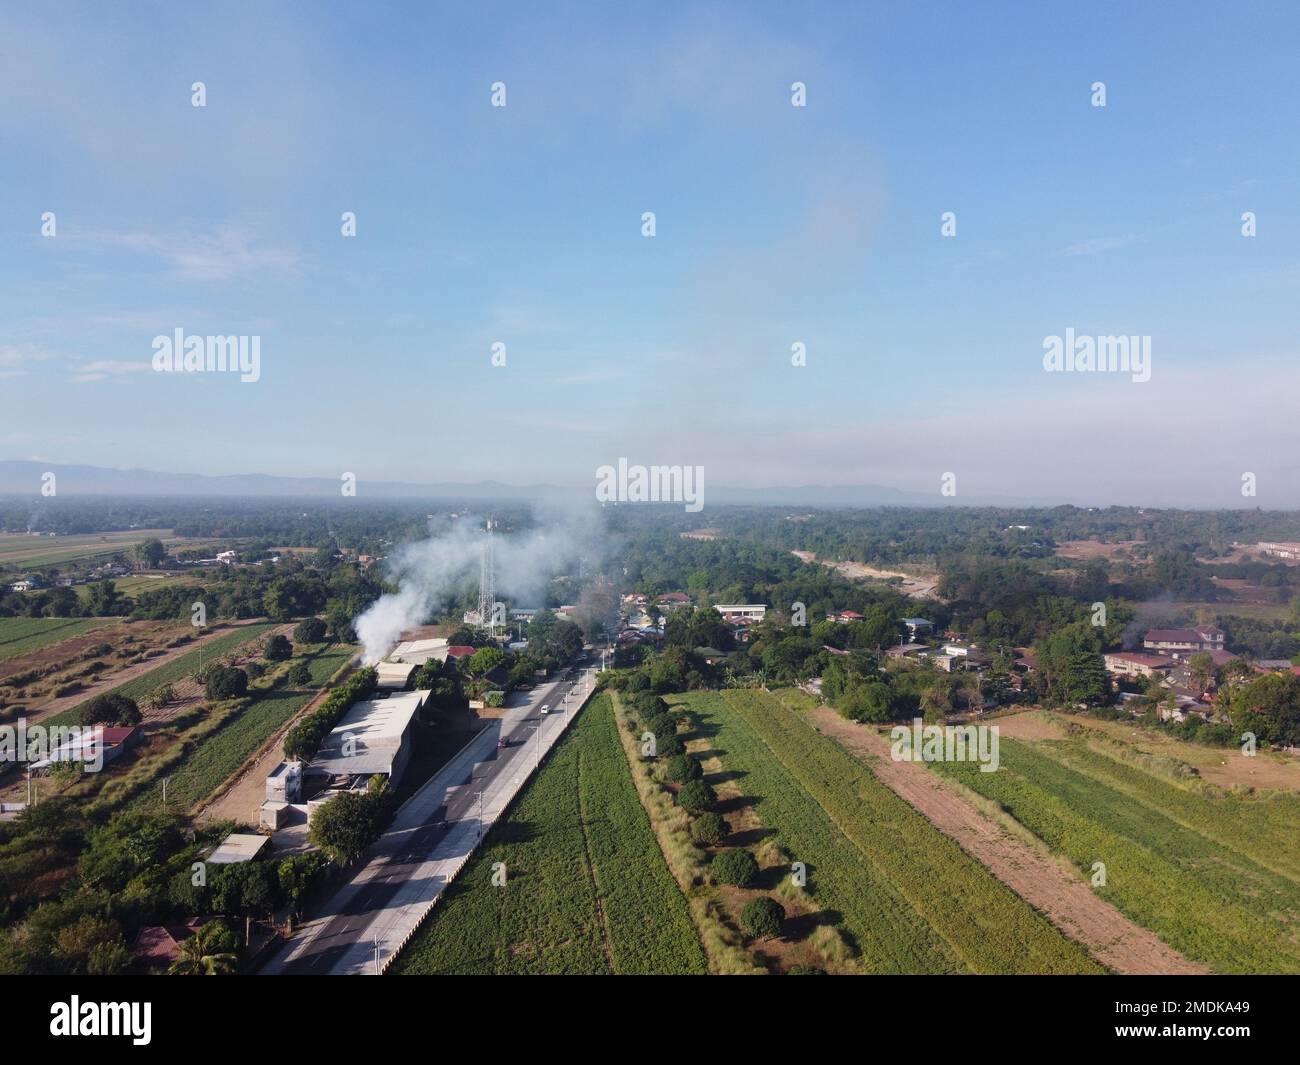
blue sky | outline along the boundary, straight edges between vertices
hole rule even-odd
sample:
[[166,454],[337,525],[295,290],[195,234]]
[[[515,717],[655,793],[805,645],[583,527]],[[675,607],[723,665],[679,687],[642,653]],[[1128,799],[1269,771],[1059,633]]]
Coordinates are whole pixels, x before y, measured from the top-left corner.
[[[707,485],[881,484],[937,493],[941,472],[956,472],[960,494],[1162,504],[1300,506],[1296,431],[1300,209],[1296,9],[1283,5],[1041,4],[552,4],[7,5],[0,15],[4,196],[0,206],[0,381],[9,395],[0,456],[205,473],[259,472],[378,479],[592,483],[596,466],[618,461],[704,465]],[[174,331],[262,336],[261,380],[151,373],[151,338]],[[1043,372],[1043,337],[1065,332],[1152,336],[1152,379]],[[339,235],[341,212],[357,212],[357,237]],[[1258,237],[1240,236],[1242,211],[1257,213]],[[807,108],[789,106],[793,81],[807,84]],[[1258,498],[1241,499],[1245,471],[1258,475]],[[1107,107],[1090,106],[1092,82],[1106,82]],[[656,212],[657,236],[641,237],[641,212]],[[793,342],[807,344],[808,366],[789,365]],[[208,106],[191,107],[192,82],[206,83]],[[957,236],[940,236],[942,212],[956,212]],[[489,106],[494,81],[506,83],[507,107]],[[57,237],[40,236],[44,211],[57,213]],[[489,365],[494,341],[507,344],[507,366]]]

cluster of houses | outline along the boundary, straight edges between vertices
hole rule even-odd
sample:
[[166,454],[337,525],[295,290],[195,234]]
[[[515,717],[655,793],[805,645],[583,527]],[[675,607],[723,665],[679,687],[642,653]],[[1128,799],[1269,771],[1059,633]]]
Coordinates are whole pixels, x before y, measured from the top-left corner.
[[[620,604],[623,622],[615,642],[623,645],[645,643],[656,644],[662,639],[664,628],[663,618],[672,611],[693,606],[691,596],[681,592],[669,592],[656,597],[635,593],[622,594]],[[716,604],[711,608],[718,612],[731,631],[737,643],[749,643],[753,627],[764,620],[768,607],[764,604]],[[654,620],[649,612],[652,606],[658,609],[660,620]],[[715,657],[720,657],[722,652],[715,652]]]
[[[1179,721],[1185,720],[1189,712],[1208,717],[1215,716],[1213,681],[1201,676],[1189,663],[1193,656],[1204,654],[1217,670],[1238,657],[1225,649],[1226,634],[1215,625],[1200,625],[1185,629],[1151,629],[1144,635],[1141,650],[1127,650],[1104,653],[1103,659],[1107,672],[1114,678],[1143,679],[1157,677],[1170,690],[1175,706],[1157,710],[1161,718]],[[1134,696],[1129,693],[1120,693],[1120,701],[1127,702]]]
[[95,567],[84,573],[74,574],[63,574],[50,578],[38,573],[27,574],[9,585],[10,591],[24,593],[42,590],[51,587],[71,587],[77,585],[92,583],[104,579],[112,579],[129,575],[131,571],[130,567],[122,563],[110,562]]

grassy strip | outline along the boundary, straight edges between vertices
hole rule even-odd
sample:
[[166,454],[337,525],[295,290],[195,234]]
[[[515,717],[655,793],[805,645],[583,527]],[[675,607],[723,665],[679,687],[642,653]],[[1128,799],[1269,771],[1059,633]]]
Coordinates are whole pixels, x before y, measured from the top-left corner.
[[[620,751],[609,697],[599,696],[587,707],[540,772],[524,789],[506,820],[496,826],[394,966],[396,973],[566,974],[646,973],[704,973],[707,965],[681,895],[663,862]],[[508,874],[505,888],[492,885],[493,864],[503,862]]]
[[672,793],[655,779],[652,763],[642,758],[638,749],[637,730],[630,730],[626,724],[633,719],[623,711],[619,695],[611,691],[608,696],[615,702],[617,732],[642,806],[649,819],[668,868],[688,900],[690,914],[708,959],[710,973],[730,975],[765,975],[767,970],[748,953],[739,933],[727,922],[715,888],[709,881],[707,869],[708,854],[690,839],[690,815],[675,803]]
[[1297,940],[1300,891],[1293,882],[1192,831],[1128,795],[1066,765],[1050,743],[1032,745],[1003,738],[999,772],[983,774],[972,763],[934,763],[934,767],[994,801],[1057,852],[1065,855],[1085,877],[1091,877],[1093,862],[1105,863],[1106,883],[1095,890],[1133,920],[1150,929],[1176,949],[1218,971],[1233,973],[1300,973],[1300,944]]
[[741,775],[746,796],[757,801],[762,822],[776,830],[775,841],[796,860],[805,863],[808,873],[807,889],[818,905],[842,915],[844,932],[867,970],[874,973],[946,973],[967,971],[967,967],[941,936],[925,921],[834,822],[748,723],[745,717],[718,692],[691,692],[682,699],[700,723],[698,730],[710,739],[714,747],[725,751],[728,769]]
[[0,661],[5,661],[84,634],[97,628],[116,623],[121,619],[109,618],[0,618]]
[[1098,973],[1103,970],[1089,955],[894,792],[858,760],[833,741],[817,732],[802,715],[792,714],[775,696],[759,691],[735,690],[724,693],[728,704],[745,719],[810,796],[815,799],[870,862],[945,939],[971,970],[982,973]]

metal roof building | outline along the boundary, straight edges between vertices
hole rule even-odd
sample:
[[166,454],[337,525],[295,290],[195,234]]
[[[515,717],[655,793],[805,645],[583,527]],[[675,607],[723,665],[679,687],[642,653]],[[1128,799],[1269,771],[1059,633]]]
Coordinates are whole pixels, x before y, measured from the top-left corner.
[[446,638],[429,638],[399,643],[388,656],[388,662],[423,665],[431,658],[436,658],[440,661],[445,661],[449,642]]
[[326,774],[333,777],[388,775],[395,784],[410,757],[408,737],[411,723],[429,694],[428,690],[396,693],[388,698],[359,702],[348,711],[323,742],[308,771],[313,774]]
[[234,864],[253,860],[270,842],[270,838],[264,835],[251,833],[230,833],[206,860],[211,864]]
[[403,690],[410,681],[413,674],[419,667],[414,664],[401,662],[381,661],[375,666],[378,688]]

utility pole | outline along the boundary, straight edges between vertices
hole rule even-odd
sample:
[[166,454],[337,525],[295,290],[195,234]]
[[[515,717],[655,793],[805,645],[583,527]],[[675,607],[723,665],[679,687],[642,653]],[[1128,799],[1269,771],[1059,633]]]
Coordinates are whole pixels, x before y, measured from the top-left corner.
[[168,778],[164,777],[162,781],[162,803],[165,810],[167,801],[167,788]]
[[478,828],[478,840],[481,841],[483,837],[483,794],[481,790],[477,794],[479,807]]
[[381,975],[380,960],[380,949],[379,938],[376,936],[374,940],[374,949],[375,953],[374,957],[375,963],[375,975]]

